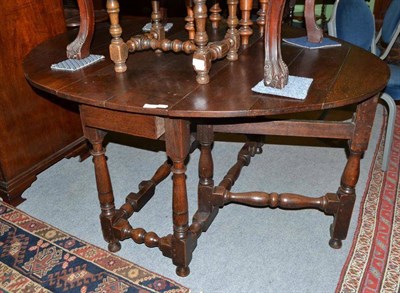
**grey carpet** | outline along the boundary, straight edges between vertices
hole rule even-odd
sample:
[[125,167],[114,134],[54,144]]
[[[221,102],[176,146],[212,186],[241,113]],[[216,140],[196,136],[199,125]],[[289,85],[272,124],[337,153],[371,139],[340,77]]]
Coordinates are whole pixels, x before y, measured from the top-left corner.
[[[231,204],[223,208],[208,231],[200,237],[190,265],[191,274],[183,279],[175,275],[175,268],[169,258],[165,258],[157,248],[150,249],[127,240],[123,242],[119,255],[139,265],[173,279],[192,289],[192,293],[273,292],[333,292],[335,288],[353,238],[360,202],[365,186],[383,118],[383,107],[379,105],[369,147],[362,161],[360,177],[356,192],[358,196],[348,238],[339,251],[329,248],[329,227],[333,218],[315,210],[288,211],[277,209],[252,208]],[[244,171],[232,191],[238,192],[242,191],[293,192],[317,197],[337,190],[346,159],[343,147],[328,147],[310,143],[299,146],[290,143],[278,144],[275,140],[264,146],[264,153],[257,156]],[[104,248],[108,247],[102,238],[98,218],[99,212],[93,167],[91,158],[81,163],[76,158],[63,160],[39,175],[37,181],[23,195],[27,199],[19,208],[27,213],[91,243]],[[129,192],[136,191],[140,181],[151,178],[154,171],[165,159],[165,152],[145,149],[135,140],[128,143],[132,146],[121,144],[117,138],[107,145],[107,154],[117,207],[121,205]],[[171,201],[171,180],[167,179],[158,188],[154,197],[142,211],[132,217],[130,221],[133,227],[142,227],[163,236],[172,232]],[[215,143],[214,150],[216,184],[220,181],[234,161],[242,143],[224,141]],[[198,151],[191,155],[187,173],[187,181],[191,216],[196,208],[196,196]]]

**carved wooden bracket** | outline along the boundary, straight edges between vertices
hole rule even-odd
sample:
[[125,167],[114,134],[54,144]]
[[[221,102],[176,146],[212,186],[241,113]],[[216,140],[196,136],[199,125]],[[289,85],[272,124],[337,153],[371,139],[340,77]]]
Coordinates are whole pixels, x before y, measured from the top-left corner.
[[68,58],[78,59],[82,59],[89,56],[90,52],[90,47],[94,31],[94,26],[95,20],[93,4],[92,0],[78,0],[78,5],[80,13],[80,26],[78,34],[74,41],[70,43],[67,47],[66,53]]

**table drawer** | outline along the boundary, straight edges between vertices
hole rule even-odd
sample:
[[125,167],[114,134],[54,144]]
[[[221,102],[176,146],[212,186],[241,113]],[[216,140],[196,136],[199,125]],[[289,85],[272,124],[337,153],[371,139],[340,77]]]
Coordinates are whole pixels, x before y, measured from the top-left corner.
[[111,110],[91,106],[81,105],[80,108],[80,112],[83,125],[86,126],[110,131],[114,131],[146,138],[157,139],[165,133],[164,118],[156,116],[137,114]]

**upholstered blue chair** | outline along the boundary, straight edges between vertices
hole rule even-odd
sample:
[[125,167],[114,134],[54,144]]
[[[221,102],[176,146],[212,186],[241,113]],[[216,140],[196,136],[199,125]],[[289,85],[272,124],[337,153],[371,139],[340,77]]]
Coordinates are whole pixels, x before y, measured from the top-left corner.
[[[332,22],[328,31],[332,35],[377,54],[382,59],[386,58],[400,32],[400,0],[392,0],[392,1],[385,15],[383,25],[381,30],[375,38],[375,29],[374,18],[369,7],[364,0],[337,0],[334,6],[334,12]],[[382,167],[383,172],[387,170],[393,135],[394,125],[396,114],[396,105],[394,100],[400,100],[400,66],[393,65],[389,65],[391,73],[390,80],[381,97],[388,104],[388,124],[386,134],[386,140],[383,158]],[[383,53],[379,55],[376,45],[380,39],[388,46]]]

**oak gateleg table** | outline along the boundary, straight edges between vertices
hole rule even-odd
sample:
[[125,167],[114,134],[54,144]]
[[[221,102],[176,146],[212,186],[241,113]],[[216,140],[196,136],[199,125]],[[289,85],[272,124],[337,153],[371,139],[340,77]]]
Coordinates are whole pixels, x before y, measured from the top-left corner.
[[[170,257],[176,266],[178,275],[185,276],[189,274],[189,265],[199,237],[212,223],[220,207],[232,202],[261,207],[279,207],[289,209],[315,208],[334,216],[329,244],[334,248],[339,248],[346,237],[355,199],[355,188],[360,170],[360,159],[367,148],[379,93],[385,87],[389,74],[387,66],[378,58],[368,52],[343,42],[341,47],[312,50],[282,44],[282,54],[291,75],[314,78],[305,101],[254,93],[250,89],[264,77],[264,54],[263,41],[256,32],[250,39],[249,45],[239,50],[239,59],[234,62],[222,60],[215,63],[210,72],[210,84],[199,85],[195,80],[190,56],[184,54],[144,52],[134,53],[127,59],[128,70],[123,73],[114,73],[114,65],[108,57],[109,37],[106,24],[96,27],[91,53],[106,55],[105,60],[75,72],[53,71],[49,65],[65,60],[65,48],[74,38],[75,33],[71,32],[58,36],[36,47],[24,60],[24,69],[28,80],[35,87],[79,104],[84,134],[91,144],[101,211],[100,217],[103,235],[110,251],[117,252],[120,248],[120,241],[129,238],[148,247],[158,247],[165,256]],[[245,144],[238,154],[237,161],[218,185],[213,182],[212,138],[216,132],[245,134],[252,138],[261,135],[275,135],[341,139],[348,140],[349,156],[337,190],[315,198],[297,194],[256,192],[235,193],[230,190],[238,178],[242,168],[250,163],[251,158],[261,152],[262,143],[256,139]],[[141,183],[137,192],[128,195],[124,204],[119,208],[114,207],[114,197],[103,145],[103,139],[109,130],[139,137],[165,140],[167,159],[157,170],[152,178]],[[131,215],[138,212],[154,195],[157,184],[171,174],[173,179],[172,201],[173,221],[172,234],[162,237],[131,225],[128,220]],[[190,224],[188,215],[188,203],[185,173],[185,159],[197,146],[200,150],[198,196],[198,208]],[[348,105],[357,105],[352,121],[297,120],[293,119],[295,113],[333,109]],[[140,32],[147,19],[143,18],[128,19],[124,26],[128,35]],[[168,33],[173,39],[185,36],[183,20],[174,20],[174,28]],[[306,32],[285,28],[282,35],[297,36]],[[144,104],[165,105],[165,108],[146,108]],[[219,34],[209,31],[210,38]]]

